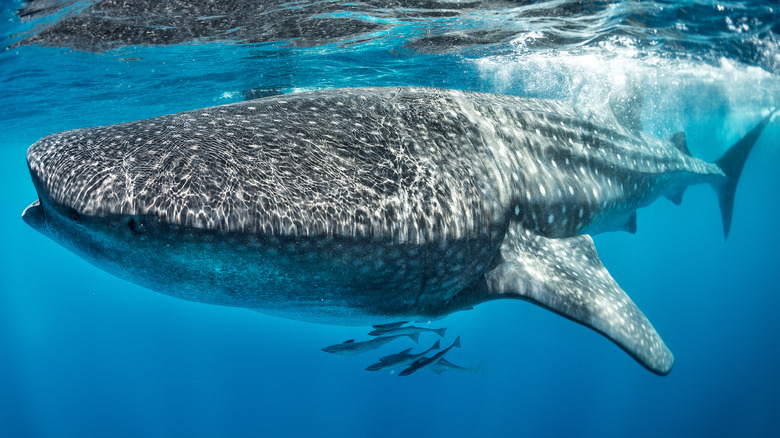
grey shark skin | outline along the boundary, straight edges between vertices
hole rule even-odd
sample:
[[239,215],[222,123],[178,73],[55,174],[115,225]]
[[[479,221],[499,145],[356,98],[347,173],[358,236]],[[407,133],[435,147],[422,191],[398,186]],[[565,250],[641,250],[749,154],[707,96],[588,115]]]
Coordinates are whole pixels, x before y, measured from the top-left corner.
[[252,309],[289,318],[339,324],[365,324],[438,318],[492,299],[513,298],[532,302],[599,331],[656,374],[667,374],[674,358],[653,327],[603,267],[588,234],[635,228],[635,210],[663,195],[677,200],[687,185],[706,182],[719,190],[726,232],[730,221],[734,188],[744,160],[769,119],[765,119],[717,163],[707,163],[685,153],[680,135],[671,143],[625,131],[610,114],[583,116],[562,102],[488,94],[423,88],[357,88],[282,95],[115,125],[73,130],[47,136],[30,147],[27,160],[39,199],[22,213],[27,223],[100,268],[148,288],[187,300]]

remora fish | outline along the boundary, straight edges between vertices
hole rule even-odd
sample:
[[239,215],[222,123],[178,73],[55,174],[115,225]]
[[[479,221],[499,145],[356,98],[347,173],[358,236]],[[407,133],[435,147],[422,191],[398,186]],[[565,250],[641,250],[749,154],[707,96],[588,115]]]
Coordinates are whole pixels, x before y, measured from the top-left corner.
[[407,336],[416,343],[418,342],[419,334],[405,335],[400,335],[380,337],[375,338],[367,341],[357,342],[353,340],[349,340],[339,344],[332,345],[322,348],[322,351],[336,354],[347,355],[353,355],[376,349],[398,338]]
[[460,339],[460,335],[450,346],[445,349],[438,352],[430,358],[423,357],[414,362],[410,366],[399,373],[399,376],[406,376],[411,374],[423,368],[428,367],[436,363],[440,360],[453,348],[461,348]]
[[447,359],[442,357],[439,361],[429,367],[437,374],[440,374],[446,371],[471,372],[480,372],[484,366],[484,364],[479,366],[475,368],[470,368],[464,367],[451,363]]
[[635,227],[635,211],[663,195],[677,201],[688,184],[710,183],[719,195],[725,233],[729,231],[736,183],[749,151],[770,119],[771,114],[713,164],[686,154],[682,135],[668,142],[626,131],[610,113],[585,117],[561,102],[462,91],[416,88],[357,88],[282,95],[122,124],[73,130],[47,136],[28,148],[27,161],[39,199],[25,210],[22,218],[30,225],[105,271],[158,291],[188,300],[248,308],[291,318],[341,324],[367,324],[380,321],[433,319],[492,299],[511,298],[531,301],[602,333],[653,372],[667,374],[674,358],[651,324],[602,266],[589,234]]
[[383,324],[373,325],[373,328],[377,330],[387,330],[396,328],[400,327],[409,322],[410,321],[396,321],[398,322],[387,323]]
[[421,353],[415,354],[410,353],[411,348],[404,350],[398,353],[382,357],[378,362],[367,367],[366,370],[372,371],[376,371],[381,369],[392,368],[410,364],[423,357],[432,351],[440,348],[440,342],[438,339],[430,348]]
[[374,336],[386,335],[409,334],[415,333],[430,332],[435,333],[439,336],[443,338],[446,333],[446,328],[435,329],[431,329],[413,326],[407,327],[383,328],[375,329],[367,334]]

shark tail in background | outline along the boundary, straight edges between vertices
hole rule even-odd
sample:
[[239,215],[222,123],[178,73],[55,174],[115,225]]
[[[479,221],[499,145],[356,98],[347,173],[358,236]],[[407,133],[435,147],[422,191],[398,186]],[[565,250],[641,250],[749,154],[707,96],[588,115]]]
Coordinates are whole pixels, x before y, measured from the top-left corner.
[[728,238],[732,219],[733,208],[736,189],[739,179],[746,161],[754,145],[767,125],[778,110],[774,109],[762,121],[742,138],[732,146],[715,162],[726,175],[726,179],[712,184],[717,193],[721,210],[724,233],[724,237]]

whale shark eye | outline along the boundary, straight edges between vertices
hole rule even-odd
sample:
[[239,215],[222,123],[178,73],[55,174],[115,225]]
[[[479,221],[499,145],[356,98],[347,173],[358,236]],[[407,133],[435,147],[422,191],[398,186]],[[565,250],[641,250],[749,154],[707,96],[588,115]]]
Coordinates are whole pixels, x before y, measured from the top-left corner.
[[136,218],[130,218],[127,223],[131,231],[135,233],[140,233],[144,231],[145,231],[145,227],[144,222]]
[[70,209],[69,214],[69,218],[73,221],[77,223],[79,223],[81,220],[80,214],[74,209]]

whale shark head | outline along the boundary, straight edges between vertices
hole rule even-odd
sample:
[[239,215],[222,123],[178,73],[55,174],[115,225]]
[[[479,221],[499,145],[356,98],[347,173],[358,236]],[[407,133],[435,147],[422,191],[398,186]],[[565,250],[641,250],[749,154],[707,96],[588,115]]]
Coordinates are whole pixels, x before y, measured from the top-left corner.
[[122,278],[148,286],[156,283],[153,264],[166,264],[164,258],[169,255],[161,251],[157,243],[151,245],[155,240],[165,246],[165,235],[174,238],[171,225],[164,231],[159,222],[148,216],[128,214],[114,208],[118,197],[127,195],[107,183],[115,176],[112,172],[114,166],[106,156],[101,157],[100,142],[93,143],[83,129],[47,136],[29,148],[27,158],[32,181],[39,197],[23,211],[22,218],[30,226],[91,263]]
[[[480,277],[496,256],[505,228],[505,207],[484,196],[491,186],[472,158],[425,156],[424,160],[447,160],[461,166],[463,175],[431,174],[415,157],[414,144],[390,142],[371,133],[354,133],[355,102],[322,122],[322,111],[340,106],[325,95],[316,99],[285,96],[211,108],[130,123],[68,131],[43,138],[28,149],[28,166],[39,197],[22,215],[28,224],[98,267],[145,287],[181,298],[209,303],[250,308],[285,317],[343,324],[380,322],[403,315],[437,317],[450,312],[452,298]],[[272,117],[288,117],[282,131]],[[340,98],[363,101],[357,93]]]
[[127,195],[120,189],[121,185],[111,185],[110,181],[118,177],[115,171],[116,160],[109,157],[111,151],[101,147],[105,142],[93,142],[93,138],[84,134],[89,130],[75,130],[48,136],[38,141],[28,149],[27,159],[32,181],[39,198],[24,210],[22,217],[27,224],[65,246],[83,256],[94,254],[98,247],[117,248],[124,247],[120,242],[130,243],[129,236],[140,231],[144,227],[145,219],[138,218],[115,209],[115,200]]

